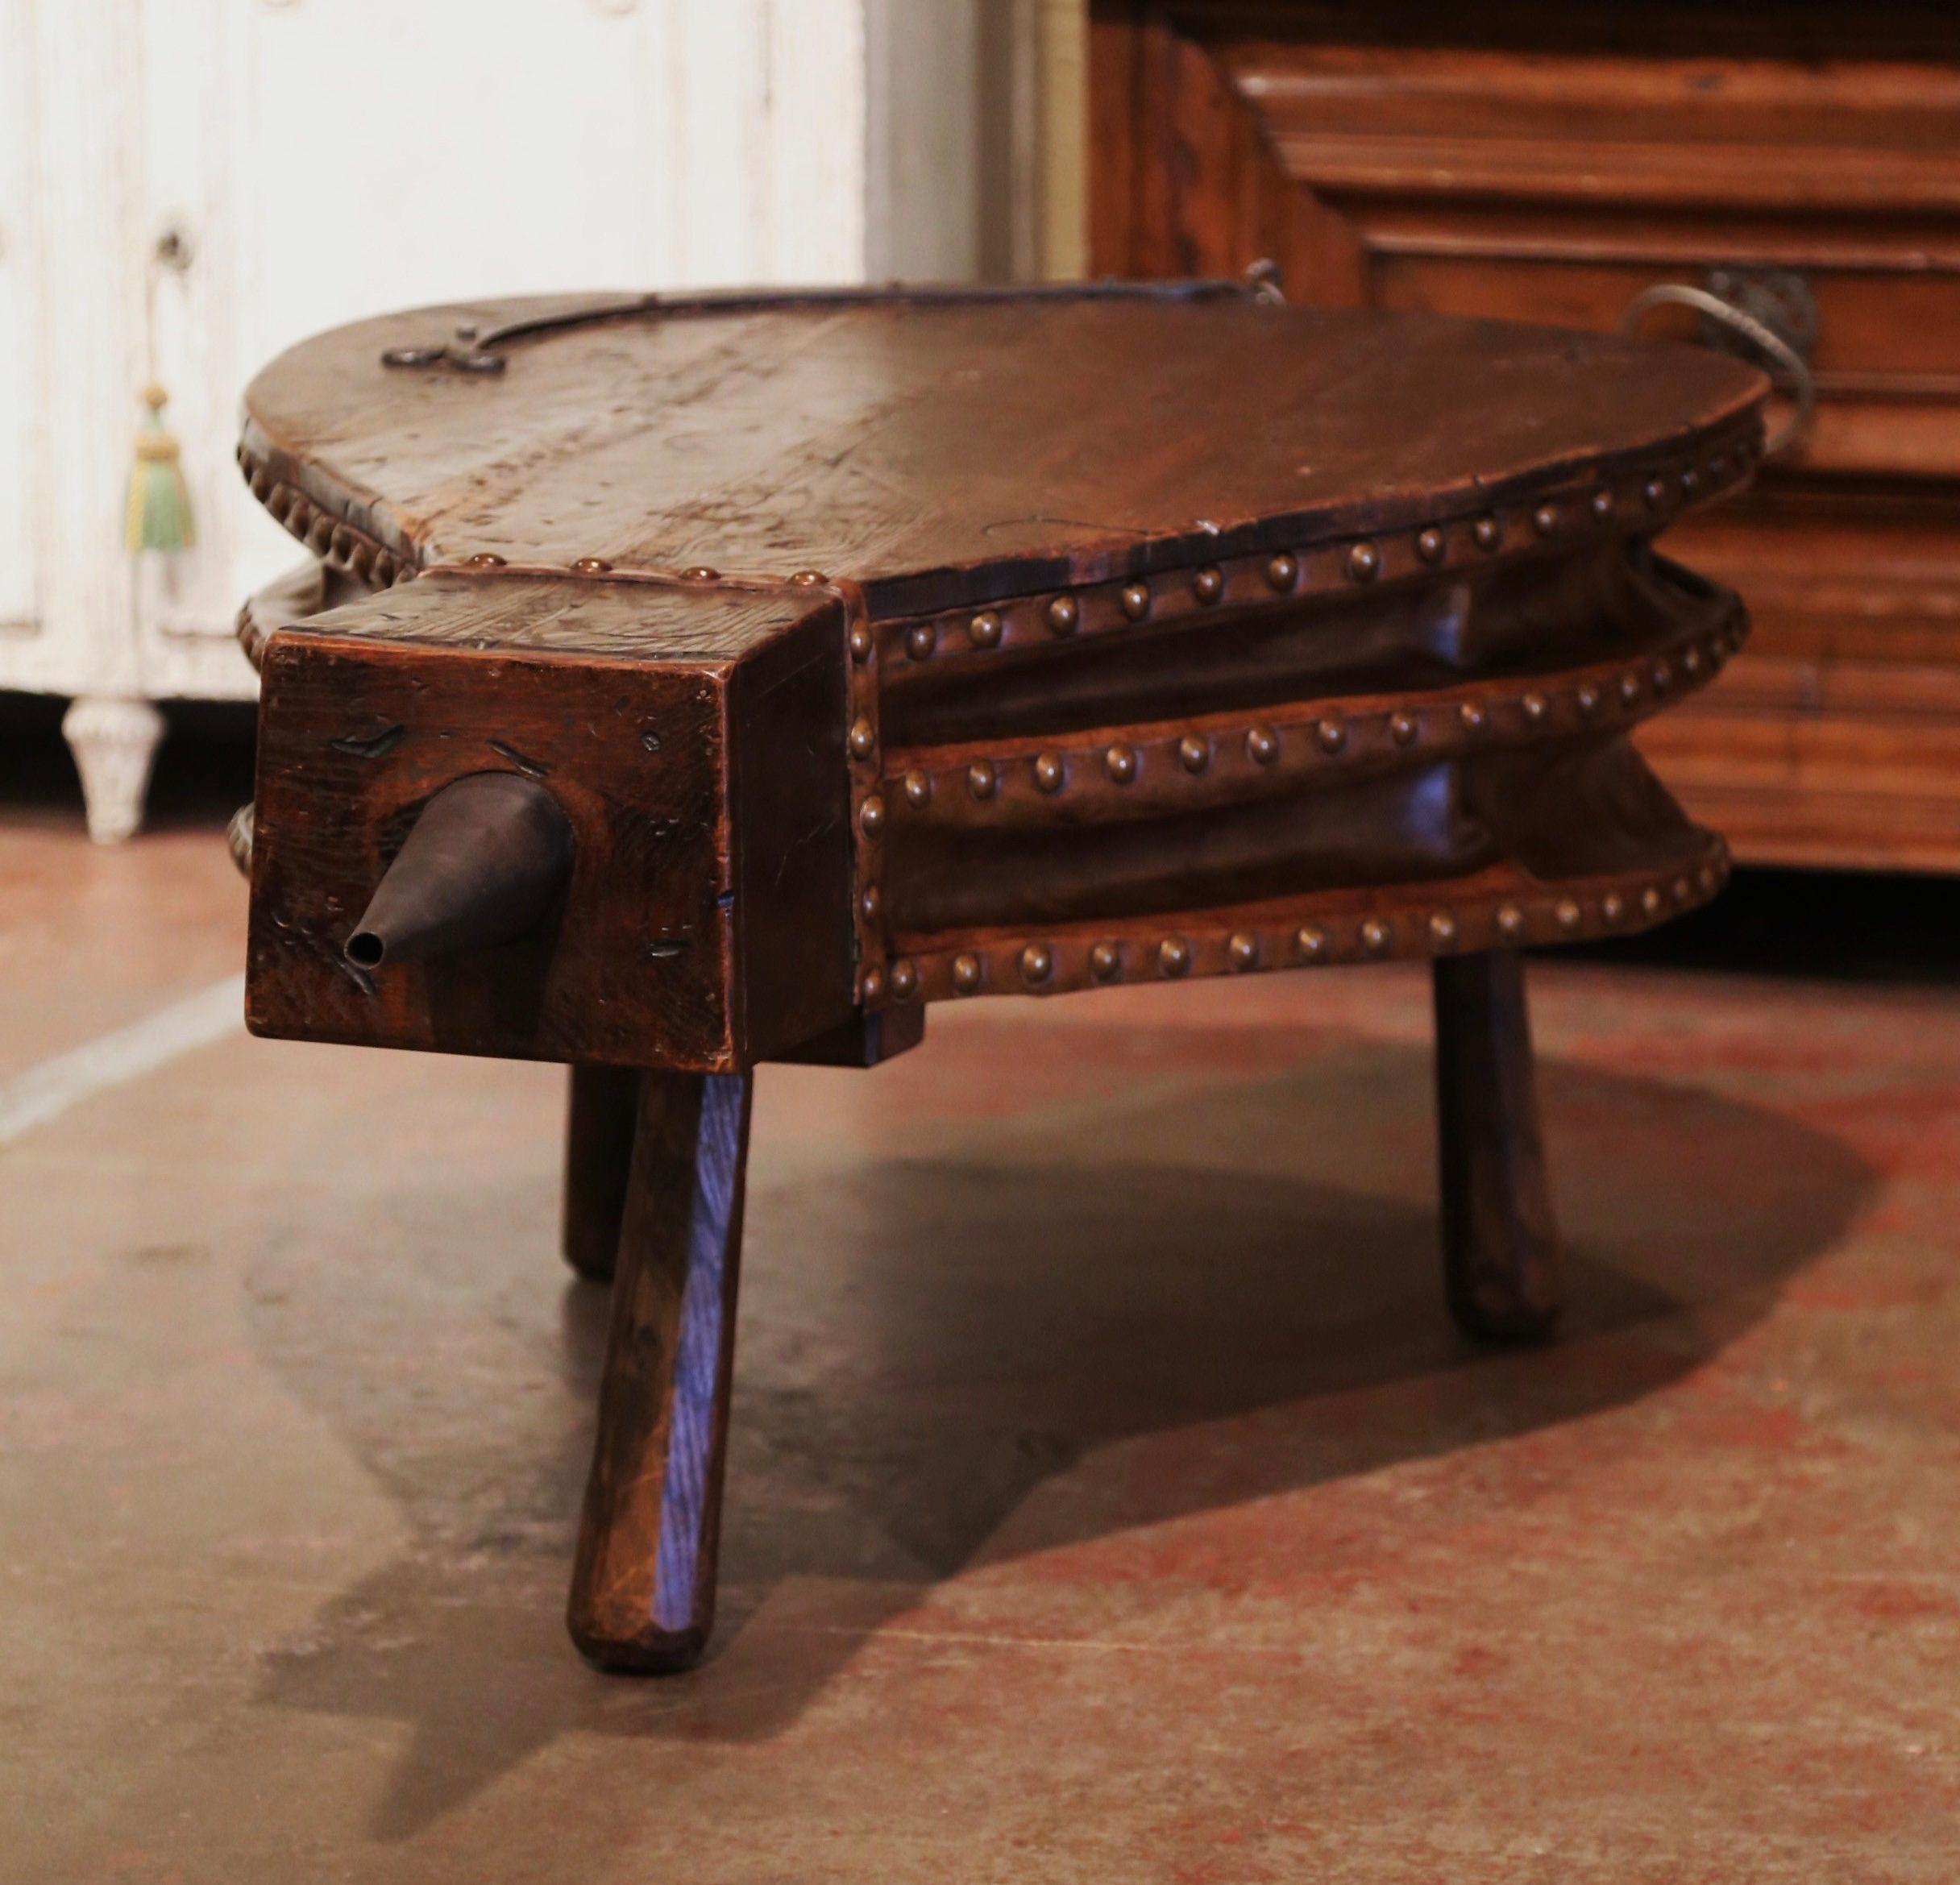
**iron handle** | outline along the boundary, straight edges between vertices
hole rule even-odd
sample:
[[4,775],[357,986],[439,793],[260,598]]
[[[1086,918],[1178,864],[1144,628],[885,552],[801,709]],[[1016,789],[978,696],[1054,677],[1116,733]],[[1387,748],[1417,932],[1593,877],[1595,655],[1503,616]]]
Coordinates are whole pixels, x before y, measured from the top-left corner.
[[1705,289],[1685,284],[1663,283],[1643,289],[1628,303],[1619,323],[1622,334],[1635,334],[1644,315],[1656,305],[1684,305],[1723,326],[1754,347],[1787,380],[1794,409],[1783,426],[1765,442],[1764,455],[1768,460],[1785,458],[1800,449],[1809,436],[1816,411],[1816,380],[1809,363],[1796,349],[1768,326],[1731,301]]

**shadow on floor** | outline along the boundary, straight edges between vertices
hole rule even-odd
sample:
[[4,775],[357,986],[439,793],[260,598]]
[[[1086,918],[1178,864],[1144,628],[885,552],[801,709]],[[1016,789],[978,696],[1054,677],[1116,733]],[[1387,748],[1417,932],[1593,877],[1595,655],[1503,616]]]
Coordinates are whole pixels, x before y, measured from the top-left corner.
[[[1574,1246],[1568,1327],[1551,1348],[1491,1354],[1464,1345],[1443,1313],[1427,1166],[1427,1053],[1302,1032],[1302,1069],[1291,1075],[976,1125],[953,1155],[837,1165],[795,1185],[772,1179],[765,1148],[751,1191],[716,1650],[700,1671],[651,1683],[599,1678],[575,1663],[559,1622],[603,1340],[603,1293],[548,1279],[550,1252],[512,1231],[538,1214],[512,1182],[469,1185],[433,1169],[409,1189],[359,1197],[345,1221],[286,1224],[250,1279],[255,1343],[297,1398],[330,1422],[399,1506],[411,1541],[398,1557],[325,1605],[309,1638],[267,1657],[264,1704],[410,1723],[413,1732],[372,1830],[405,1838],[567,1733],[741,1742],[778,1733],[845,1668],[865,1634],[953,1576],[1571,1422],[1648,1394],[1702,1364],[1762,1314],[1786,1278],[1838,1238],[1871,1181],[1847,1148],[1774,1114],[1697,1090],[1548,1063],[1542,1074],[1562,1212]],[[1338,1545],[1281,1535],[1289,1563]]]

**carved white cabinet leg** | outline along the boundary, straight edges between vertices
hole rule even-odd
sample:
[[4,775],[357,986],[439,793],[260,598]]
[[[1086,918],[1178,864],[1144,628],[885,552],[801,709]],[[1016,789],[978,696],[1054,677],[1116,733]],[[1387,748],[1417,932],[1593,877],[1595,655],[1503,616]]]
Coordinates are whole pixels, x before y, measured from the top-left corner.
[[144,802],[156,752],[165,730],[164,717],[150,701],[127,697],[84,696],[73,701],[63,719],[62,729],[81,777],[89,835],[98,844],[119,843],[133,836],[142,823]]

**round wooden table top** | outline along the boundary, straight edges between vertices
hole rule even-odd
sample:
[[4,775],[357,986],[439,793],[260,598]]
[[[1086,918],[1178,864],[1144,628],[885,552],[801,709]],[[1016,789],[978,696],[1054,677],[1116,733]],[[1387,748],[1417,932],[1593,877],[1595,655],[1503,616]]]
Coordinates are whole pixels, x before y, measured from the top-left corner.
[[247,392],[245,452],[272,478],[297,484],[409,567],[495,554],[510,563],[779,576],[809,570],[860,585],[874,614],[908,612],[1364,533],[1385,533],[1518,502],[1573,478],[1688,455],[1718,462],[1699,492],[1669,486],[1641,526],[1746,476],[1767,386],[1755,370],[1705,348],[1415,313],[1332,313],[1273,304],[1231,285],[1036,292],[676,299],[555,297],[429,309],[353,324],[301,343],[261,372]]

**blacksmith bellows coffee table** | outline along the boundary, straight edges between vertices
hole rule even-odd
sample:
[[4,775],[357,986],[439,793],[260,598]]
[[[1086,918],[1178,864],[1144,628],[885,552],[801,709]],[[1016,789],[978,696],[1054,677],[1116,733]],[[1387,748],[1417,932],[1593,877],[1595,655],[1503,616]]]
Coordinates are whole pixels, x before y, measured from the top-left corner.
[[570,1610],[579,1647],[608,1667],[662,1669],[696,1657],[710,1626],[752,1068],[770,1058],[869,1065],[919,1043],[927,1003],[1421,957],[1435,959],[1445,1273],[1455,1315],[1481,1335],[1538,1335],[1556,1312],[1559,1262],[1543,1175],[1518,949],[1634,931],[1710,896],[1727,869],[1721,840],[1687,821],[1630,742],[1641,720],[1713,677],[1745,633],[1738,601],[1655,552],[1658,529],[1747,480],[1760,454],[1763,379],[1717,352],[1483,322],[1289,309],[1260,288],[1205,284],[1027,292],[533,301],[421,311],[333,331],[283,355],[250,388],[240,459],[255,494],[326,567],[247,605],[241,625],[264,673],[256,811],[236,834],[251,872],[248,1019],[263,1035],[563,1061],[574,1068],[565,1224],[574,1264],[614,1280],[612,1335]]

